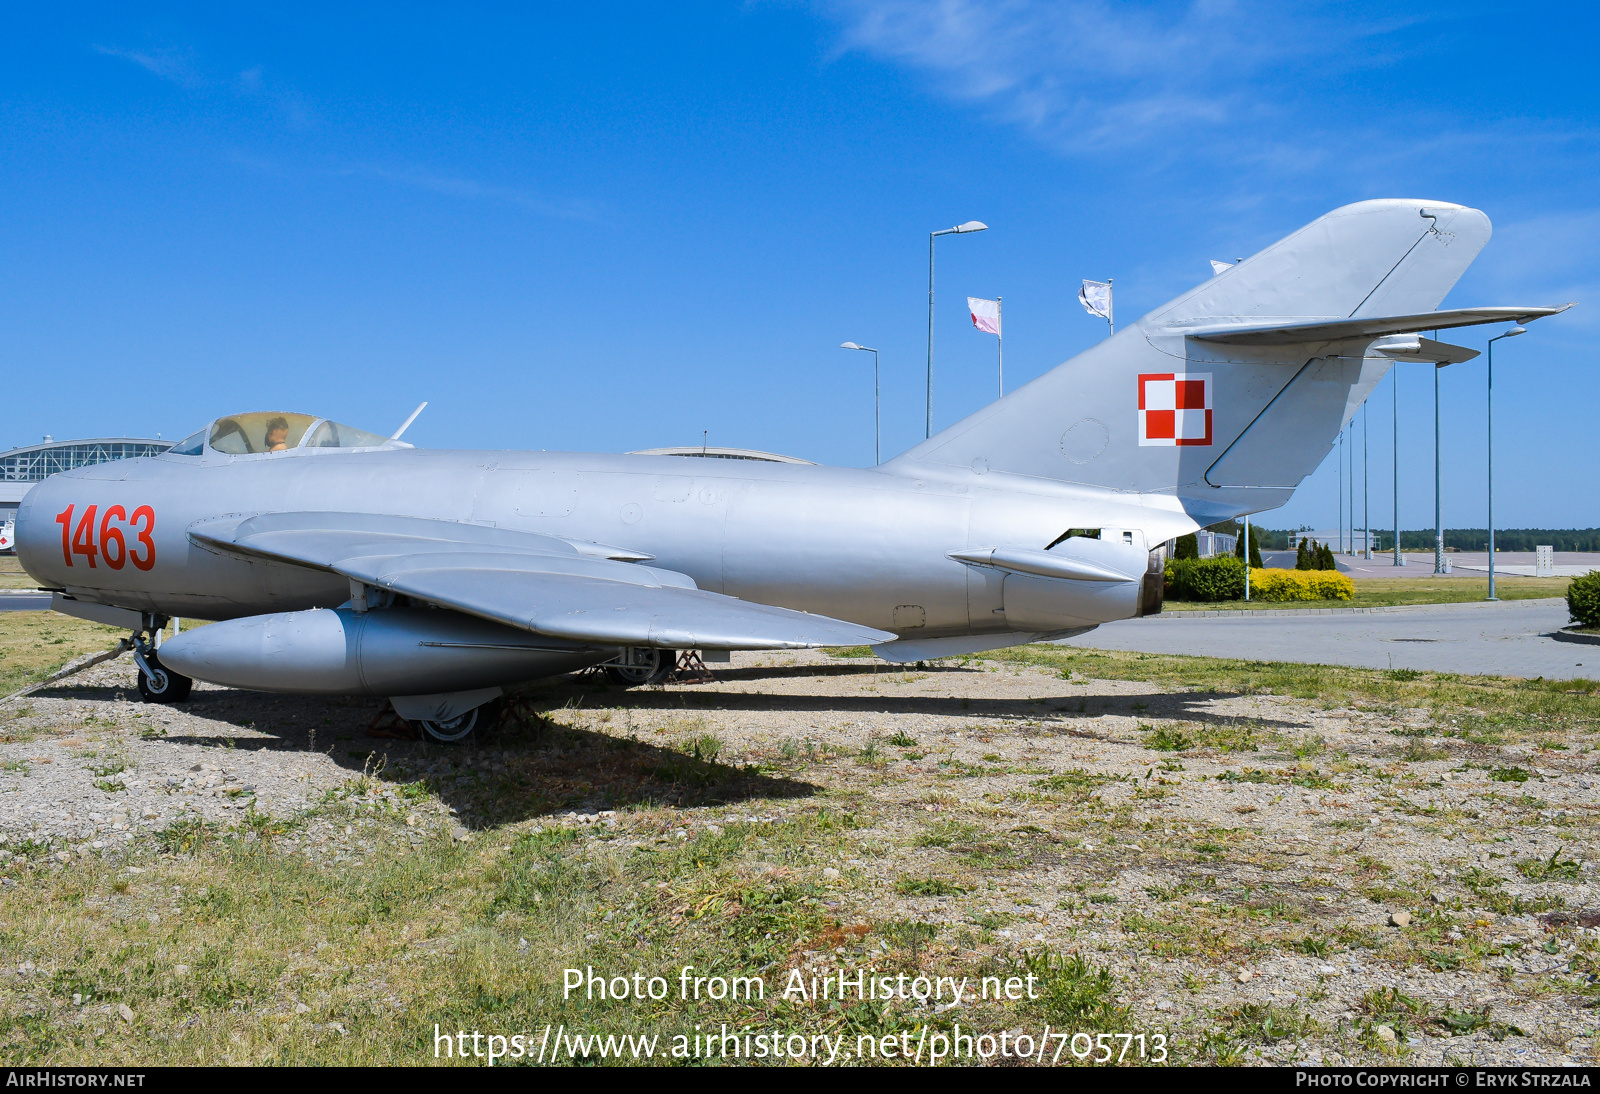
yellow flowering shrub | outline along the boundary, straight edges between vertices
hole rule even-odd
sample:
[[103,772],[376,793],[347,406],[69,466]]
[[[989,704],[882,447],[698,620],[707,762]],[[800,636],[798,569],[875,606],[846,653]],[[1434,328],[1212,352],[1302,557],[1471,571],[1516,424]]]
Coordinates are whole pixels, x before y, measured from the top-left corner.
[[1251,599],[1270,601],[1352,600],[1354,593],[1353,581],[1347,576],[1331,570],[1303,570],[1264,568],[1251,568]]

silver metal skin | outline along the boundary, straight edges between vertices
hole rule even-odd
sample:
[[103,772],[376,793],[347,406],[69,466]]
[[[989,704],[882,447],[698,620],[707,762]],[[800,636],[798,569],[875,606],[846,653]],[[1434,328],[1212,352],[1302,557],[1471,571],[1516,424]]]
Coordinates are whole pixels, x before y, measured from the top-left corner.
[[[885,658],[912,659],[1008,645],[1160,610],[1162,544],[1199,527],[1281,505],[1314,468],[1392,362],[1418,350],[1417,330],[1554,314],[1560,307],[1431,312],[1489,238],[1488,218],[1462,206],[1394,199],[1337,209],[902,455],[871,469],[676,456],[426,450],[301,416],[284,451],[249,451],[233,419],[218,419],[210,444],[51,476],[24,499],[15,525],[19,557],[31,576],[75,601],[128,608],[153,622],[168,616],[235,621],[187,631],[158,650],[163,664],[181,674],[261,690],[427,697],[424,706],[458,716],[466,695],[612,658],[629,648],[755,649],[869,643]],[[1139,400],[1147,380],[1205,377],[1205,443],[1147,442]]]
[[331,695],[395,695],[432,694],[493,687],[574,671],[604,660],[608,654],[573,644],[543,639],[455,612],[410,608],[375,611],[317,609],[246,617],[212,625],[204,643],[191,645],[186,655],[176,656],[170,639],[160,651],[163,663],[188,675],[229,686],[257,691]]

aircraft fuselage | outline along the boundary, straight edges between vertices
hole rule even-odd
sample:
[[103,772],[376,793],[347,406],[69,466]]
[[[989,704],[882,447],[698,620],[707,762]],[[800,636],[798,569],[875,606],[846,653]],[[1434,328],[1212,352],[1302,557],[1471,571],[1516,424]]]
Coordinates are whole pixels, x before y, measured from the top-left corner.
[[[1095,528],[1141,552],[1195,525],[1171,498],[1131,495],[1055,481],[977,471],[940,478],[885,470],[691,457],[408,449],[358,452],[303,450],[218,459],[169,456],[122,461],[55,475],[28,494],[18,520],[18,550],[25,567],[42,584],[87,600],[168,615],[216,619],[339,605],[351,595],[345,578],[307,568],[226,554],[191,541],[186,529],[210,519],[278,512],[325,511],[413,516],[549,534],[648,553],[656,566],[687,573],[702,589],[922,637],[1048,628],[1033,621],[1008,620],[1004,573],[951,560],[948,552],[988,544],[1044,548],[1072,527]],[[1063,627],[1137,615],[1137,589],[1094,588],[1096,618],[1062,618]]]

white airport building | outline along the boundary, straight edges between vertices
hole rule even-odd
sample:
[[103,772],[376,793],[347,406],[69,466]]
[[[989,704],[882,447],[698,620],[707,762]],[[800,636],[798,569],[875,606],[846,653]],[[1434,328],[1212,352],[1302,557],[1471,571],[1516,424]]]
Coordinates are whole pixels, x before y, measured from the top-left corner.
[[0,452],[0,527],[13,521],[21,501],[32,486],[54,473],[88,465],[135,457],[158,455],[170,448],[173,442],[158,439],[136,438],[105,438],[59,441],[47,435],[41,443]]

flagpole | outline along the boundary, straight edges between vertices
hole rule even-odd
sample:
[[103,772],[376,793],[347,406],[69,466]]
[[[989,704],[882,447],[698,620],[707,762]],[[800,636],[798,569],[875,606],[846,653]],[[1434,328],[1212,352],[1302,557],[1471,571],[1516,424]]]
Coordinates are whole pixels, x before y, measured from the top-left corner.
[[1108,336],[1114,335],[1114,297],[1112,291],[1112,286],[1114,283],[1114,279],[1108,278],[1107,285],[1108,289],[1107,296],[1107,304]]
[[1003,297],[997,297],[996,304],[997,348],[998,390],[998,396],[1002,398],[1004,394],[1003,385],[1003,332],[1002,309]]

